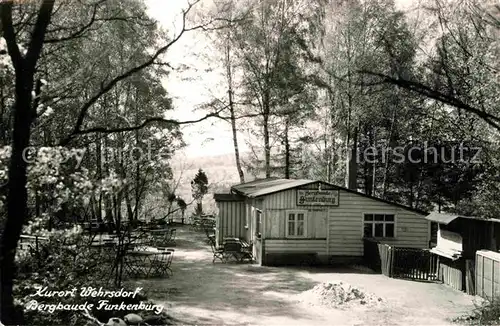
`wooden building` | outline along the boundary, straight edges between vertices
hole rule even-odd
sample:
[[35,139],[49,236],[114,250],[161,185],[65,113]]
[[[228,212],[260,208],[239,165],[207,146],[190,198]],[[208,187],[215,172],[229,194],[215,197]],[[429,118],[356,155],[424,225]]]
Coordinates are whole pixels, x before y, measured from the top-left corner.
[[426,213],[415,209],[387,201],[352,190],[317,180],[300,180],[271,178],[258,180],[233,186],[229,194],[214,194],[218,209],[216,239],[220,244],[225,236],[242,238],[253,244],[253,253],[258,263],[265,264],[284,262],[290,257],[293,262],[299,255],[309,255],[324,263],[331,262],[361,261],[363,256],[363,241],[365,237],[379,239],[394,245],[405,247],[428,248],[430,237],[430,222],[425,219]]
[[438,278],[444,283],[458,290],[465,291],[470,294],[475,294],[475,275],[476,255],[479,250],[488,250],[496,252],[500,249],[500,220],[496,219],[486,219],[478,217],[464,216],[453,214],[446,214],[433,212],[425,218],[434,223],[438,223],[437,236],[437,245],[430,251],[439,256],[438,271]]

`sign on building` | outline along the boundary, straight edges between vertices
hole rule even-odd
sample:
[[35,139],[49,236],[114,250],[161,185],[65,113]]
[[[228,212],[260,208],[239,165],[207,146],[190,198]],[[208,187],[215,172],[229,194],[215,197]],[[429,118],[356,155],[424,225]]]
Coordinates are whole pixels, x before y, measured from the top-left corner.
[[297,189],[296,195],[297,199],[297,206],[339,206],[339,190],[313,190]]

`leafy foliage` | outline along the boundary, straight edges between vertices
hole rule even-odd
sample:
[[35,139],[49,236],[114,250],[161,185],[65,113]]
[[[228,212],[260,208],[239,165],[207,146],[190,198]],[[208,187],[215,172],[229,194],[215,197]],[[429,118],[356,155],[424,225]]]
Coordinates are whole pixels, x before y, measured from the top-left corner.
[[203,214],[202,202],[203,198],[208,192],[208,180],[207,176],[203,170],[199,169],[197,173],[191,182],[192,196],[197,202],[197,207],[195,211],[195,215],[199,215]]

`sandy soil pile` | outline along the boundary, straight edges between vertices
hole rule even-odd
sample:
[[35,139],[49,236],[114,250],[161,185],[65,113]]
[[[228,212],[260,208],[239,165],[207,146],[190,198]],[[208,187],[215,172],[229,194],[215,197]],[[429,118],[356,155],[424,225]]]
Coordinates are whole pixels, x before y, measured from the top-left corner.
[[307,291],[305,291],[299,294],[299,301],[314,305],[320,305],[337,308],[356,305],[361,306],[369,306],[376,305],[383,302],[382,299],[353,286],[341,281],[332,281],[334,282],[322,283],[317,285],[313,288]]

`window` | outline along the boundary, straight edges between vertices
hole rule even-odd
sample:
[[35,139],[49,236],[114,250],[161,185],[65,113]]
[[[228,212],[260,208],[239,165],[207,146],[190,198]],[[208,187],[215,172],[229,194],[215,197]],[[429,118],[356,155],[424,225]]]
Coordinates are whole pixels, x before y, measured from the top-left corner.
[[251,206],[247,204],[245,206],[245,229],[248,229],[249,227],[249,221],[251,214],[250,216],[251,212]]
[[364,237],[368,238],[373,237],[380,237],[391,238],[395,237],[395,218],[394,214],[364,214]]
[[306,237],[307,232],[306,215],[306,211],[287,211],[286,218],[286,237]]
[[260,236],[261,232],[262,214],[261,210],[256,209],[255,212],[255,218],[256,224],[255,234],[258,236]]

